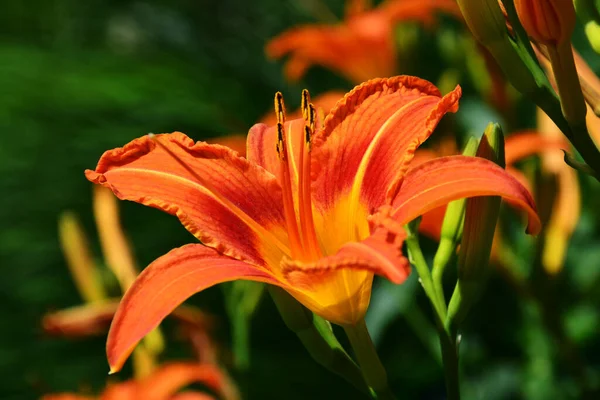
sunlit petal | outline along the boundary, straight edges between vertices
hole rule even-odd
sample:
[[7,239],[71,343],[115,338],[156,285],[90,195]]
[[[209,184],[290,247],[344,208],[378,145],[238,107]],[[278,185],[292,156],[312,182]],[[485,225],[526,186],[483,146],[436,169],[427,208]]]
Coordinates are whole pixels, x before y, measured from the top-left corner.
[[526,211],[528,215],[528,222],[527,233],[536,234],[541,230],[541,223],[537,215],[535,205],[528,191],[513,177],[504,170],[490,161],[481,158],[461,156],[451,156],[436,159],[425,163],[409,171],[405,177],[399,192],[393,203],[394,213],[392,218],[401,223],[407,223],[426,212],[460,198],[482,196],[500,196],[513,205]]
[[176,307],[192,295],[218,283],[239,279],[251,280],[275,284],[281,284],[269,271],[222,255],[210,248],[199,244],[191,244],[173,250],[150,264],[141,274],[124,296],[112,323],[107,342],[107,353],[111,371],[119,370],[139,340],[155,327]]
[[342,325],[353,324],[363,318],[369,304],[373,274],[378,274],[396,283],[402,283],[408,276],[410,269],[408,261],[402,253],[402,246],[405,234],[402,229],[392,231],[387,227],[378,229],[375,234],[360,242],[347,243],[334,255],[322,258],[315,262],[307,263],[286,259],[282,260],[282,269],[290,284],[294,288],[291,292],[299,301],[318,314],[335,323]]
[[385,203],[390,202],[400,178],[405,173],[417,147],[429,137],[438,122],[447,111],[456,111],[460,87],[442,98],[437,88],[428,82],[414,77],[400,76],[388,79],[375,79],[358,86],[339,102],[326,118],[323,130],[316,134],[314,139],[312,171],[314,204],[319,213],[317,228],[322,230],[320,237],[325,237],[324,232],[326,226],[336,226],[339,233],[328,243],[322,243],[331,253],[347,241],[364,239],[368,234],[366,216]]
[[[204,243],[229,256],[261,265],[269,264],[269,257],[278,262],[287,247],[285,232],[281,191],[275,177],[225,147],[201,142],[195,143],[183,134],[178,132],[168,135],[159,135],[154,139],[147,136],[134,140],[124,147],[106,152],[101,158],[95,171],[86,171],[87,179],[110,188],[119,198],[134,201],[160,209],[177,216],[188,230]],[[160,140],[161,145],[156,144],[156,140]]]

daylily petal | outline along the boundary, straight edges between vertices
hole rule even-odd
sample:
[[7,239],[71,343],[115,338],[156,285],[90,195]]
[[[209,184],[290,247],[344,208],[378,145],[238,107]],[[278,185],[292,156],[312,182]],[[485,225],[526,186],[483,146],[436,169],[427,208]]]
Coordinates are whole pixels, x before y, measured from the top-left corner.
[[187,229],[204,243],[229,256],[261,265],[277,263],[286,252],[287,246],[281,191],[275,177],[225,147],[201,142],[195,143],[182,133],[176,132],[172,134],[158,135],[155,140],[147,136],[135,140],[123,147],[104,153],[95,171],[87,170],[85,175],[90,181],[109,187],[119,198],[134,201],[160,209],[177,216]]
[[305,263],[285,258],[280,265],[292,288],[290,292],[297,299],[314,312],[334,323],[341,325],[353,324],[363,318],[369,304],[373,274],[381,275],[395,283],[402,283],[407,277],[410,271],[409,261],[402,254],[402,246],[405,235],[404,230],[378,229],[374,234],[361,242],[346,243],[335,255],[322,258],[312,263]]
[[[442,98],[436,87],[417,77],[399,76],[393,78],[372,80],[356,87],[340,101],[326,118],[323,130],[315,135],[312,160],[313,198],[315,207],[321,215],[316,221],[317,229],[321,229],[319,237],[324,237],[325,227],[336,226],[340,233],[333,238],[334,242],[323,244],[331,255],[342,243],[363,239],[369,234],[366,222],[355,232],[356,221],[366,220],[366,216],[385,203],[390,202],[400,177],[405,173],[417,147],[429,137],[439,120],[448,111],[455,112],[461,91],[459,87]],[[352,221],[342,216],[356,216]]]
[[184,393],[179,393],[171,397],[169,400],[217,400],[212,396],[204,393],[196,392],[182,392]]
[[[541,135],[541,134],[535,131],[524,131],[512,134],[506,138],[505,145],[505,150],[506,164],[509,165],[519,161],[524,158],[549,150],[555,149],[558,151],[562,149],[567,150],[569,149],[569,143],[563,136],[554,138]],[[562,156],[562,153],[558,153]]]
[[150,376],[138,384],[140,388],[137,399],[156,400],[168,399],[179,390],[193,383],[200,383],[204,385],[215,392],[220,393],[223,379],[222,373],[216,366],[210,365],[202,365],[194,363],[172,363],[164,365]]
[[421,221],[419,225],[419,233],[425,236],[435,240],[439,240],[441,236],[441,230],[447,207],[448,206],[444,205],[435,208],[423,214]]
[[58,394],[54,394],[46,395],[41,398],[41,400],[95,400],[95,398],[94,397],[78,395],[69,393],[62,393]]
[[50,334],[61,335],[72,337],[78,337],[105,333],[118,307],[120,299],[113,299],[100,303],[94,303],[86,304],[47,314],[43,317],[42,324],[44,331]]
[[[276,150],[277,136],[277,129],[276,125],[269,126],[259,122],[250,129],[247,140],[248,156],[249,161],[263,167],[272,174],[279,178],[280,174],[281,162],[278,157]],[[286,141],[288,148],[288,154],[290,158],[290,169],[292,176],[292,186],[294,193],[296,193],[299,173],[299,157],[304,145],[304,129],[305,121],[301,118],[289,121],[284,124],[284,128],[287,136]]]
[[492,162],[478,157],[450,156],[436,159],[425,163],[409,171],[404,178],[398,194],[393,203],[393,218],[400,223],[404,224],[433,209],[454,200],[467,197],[486,196],[500,196],[513,205],[522,209],[528,213],[528,223],[527,232],[531,234],[539,233],[541,225],[534,202],[529,193],[518,181],[503,169]]
[[[293,51],[293,60],[303,68],[292,68],[292,72],[302,72],[313,64],[318,64],[336,71],[343,75],[353,82],[360,82],[374,77],[392,75],[396,68],[395,53],[393,46],[391,25],[385,20],[381,20],[380,15],[369,13],[351,18],[347,24],[331,26],[308,25],[295,28],[285,32],[268,43],[265,50],[268,56],[272,58],[279,58]],[[301,77],[296,73],[295,76],[287,76],[290,79]],[[377,33],[373,33],[373,28],[377,28]]]
[[217,137],[207,139],[207,143],[220,145],[228,147],[233,150],[237,152],[239,156],[246,157],[246,134],[232,134],[227,136]]
[[153,262],[142,272],[123,298],[112,323],[107,342],[107,353],[111,371],[118,371],[139,341],[181,303],[194,294],[216,284],[237,279],[246,279],[280,285],[279,281],[268,270],[226,257],[214,250],[200,244],[191,244],[173,250]]
[[125,382],[117,384],[110,384],[104,391],[98,400],[127,400],[136,399],[139,387],[138,383],[134,380],[130,380]]

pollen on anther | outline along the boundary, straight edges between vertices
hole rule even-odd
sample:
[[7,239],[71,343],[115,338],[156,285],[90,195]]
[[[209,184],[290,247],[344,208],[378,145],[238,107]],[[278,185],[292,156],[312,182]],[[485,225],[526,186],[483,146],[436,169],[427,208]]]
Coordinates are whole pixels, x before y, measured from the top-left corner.
[[305,142],[308,150],[310,153],[312,145],[311,139],[312,133],[312,129],[307,125],[304,126],[305,134]]
[[307,120],[310,127],[313,133],[315,131],[316,111],[315,106],[311,103],[309,103],[308,108],[308,116]]
[[308,121],[309,117],[310,96],[309,90],[305,89],[304,88],[302,92],[301,107],[302,112],[304,120]]
[[277,118],[277,122],[283,124],[285,123],[285,107],[282,93],[278,91],[275,95],[274,104],[276,116]]
[[284,145],[284,128],[283,124],[278,122],[277,125],[277,135],[278,135],[277,139],[276,148],[278,156],[280,160],[285,160]]

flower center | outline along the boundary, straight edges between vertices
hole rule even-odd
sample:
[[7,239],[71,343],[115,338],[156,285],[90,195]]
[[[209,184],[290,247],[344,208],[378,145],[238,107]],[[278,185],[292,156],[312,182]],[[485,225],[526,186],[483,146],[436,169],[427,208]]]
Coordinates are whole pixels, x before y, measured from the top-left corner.
[[[311,161],[311,142],[315,129],[316,110],[310,99],[309,92],[305,89],[302,93],[302,112],[304,120],[302,147],[299,152],[298,167],[298,178],[296,196],[297,210],[294,204],[294,193],[292,184],[291,167],[291,144],[285,130],[285,106],[281,92],[276,93],[274,102],[277,119],[277,142],[276,146],[280,167],[280,181],[282,188],[284,211],[291,248],[292,258],[303,261],[313,261],[322,257],[323,253],[319,245],[315,230],[312,210],[310,165]],[[289,124],[290,130],[293,125]]]

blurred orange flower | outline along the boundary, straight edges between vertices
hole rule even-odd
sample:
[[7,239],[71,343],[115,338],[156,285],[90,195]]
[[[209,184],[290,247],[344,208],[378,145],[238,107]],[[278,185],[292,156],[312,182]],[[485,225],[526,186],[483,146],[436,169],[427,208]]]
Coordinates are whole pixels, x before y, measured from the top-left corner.
[[334,25],[310,25],[293,28],[272,39],[266,46],[267,56],[274,58],[280,58],[291,52],[285,67],[285,74],[291,80],[298,80],[303,76],[308,68],[314,64],[323,66],[339,73],[355,84],[373,78],[390,76],[397,73],[397,57],[394,39],[394,26],[401,21],[418,21],[430,26],[433,23],[435,12],[442,11],[462,19],[461,14],[455,0],[387,0],[376,8],[369,10],[365,1],[348,1],[346,16],[344,22]]
[[200,383],[219,395],[223,395],[223,377],[219,369],[212,365],[204,365],[185,362],[164,364],[150,375],[144,378],[131,380],[115,384],[109,384],[99,396],[89,396],[66,393],[43,396],[41,400],[213,400],[217,397],[201,392],[184,392],[178,393],[178,391],[193,383]]

